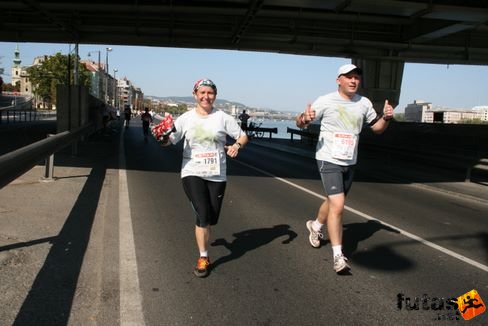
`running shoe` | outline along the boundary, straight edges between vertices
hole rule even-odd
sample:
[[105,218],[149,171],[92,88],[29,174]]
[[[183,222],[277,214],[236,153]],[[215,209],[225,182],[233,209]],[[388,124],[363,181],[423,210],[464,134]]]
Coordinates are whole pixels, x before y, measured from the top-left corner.
[[312,247],[316,248],[320,247],[321,242],[320,241],[321,238],[323,238],[323,235],[321,231],[315,231],[312,226],[313,222],[313,220],[310,220],[306,222],[306,226],[309,232],[310,232],[309,237],[309,241]]
[[336,255],[334,258],[334,269],[336,273],[339,273],[347,271],[351,268],[350,267],[347,263],[347,258],[342,254],[340,255]]
[[204,277],[208,276],[209,272],[209,268],[210,262],[208,257],[200,257],[197,261],[197,262],[196,266],[194,270],[194,274],[198,277]]

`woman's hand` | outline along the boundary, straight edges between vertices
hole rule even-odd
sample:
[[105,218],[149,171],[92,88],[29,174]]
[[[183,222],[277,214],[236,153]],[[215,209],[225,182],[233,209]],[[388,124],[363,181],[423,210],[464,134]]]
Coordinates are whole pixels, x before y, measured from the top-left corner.
[[237,142],[232,145],[228,145],[224,146],[224,150],[225,149],[228,156],[234,158],[237,156],[239,151],[240,147]]

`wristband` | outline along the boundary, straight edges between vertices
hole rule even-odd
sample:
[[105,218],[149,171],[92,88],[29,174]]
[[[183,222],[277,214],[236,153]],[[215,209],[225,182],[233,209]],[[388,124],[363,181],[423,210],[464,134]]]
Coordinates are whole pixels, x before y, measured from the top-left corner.
[[389,121],[394,117],[390,117],[386,118],[383,114],[382,119],[386,121]]
[[238,143],[240,142],[235,142],[234,145],[237,145],[240,150],[242,148],[242,144]]

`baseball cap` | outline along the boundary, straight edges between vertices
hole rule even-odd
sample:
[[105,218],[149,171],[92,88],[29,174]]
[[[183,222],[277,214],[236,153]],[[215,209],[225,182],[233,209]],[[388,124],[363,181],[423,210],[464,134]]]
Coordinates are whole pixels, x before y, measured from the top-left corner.
[[355,71],[360,75],[362,75],[362,70],[353,64],[345,64],[339,68],[337,73],[337,77],[347,74],[353,71]]

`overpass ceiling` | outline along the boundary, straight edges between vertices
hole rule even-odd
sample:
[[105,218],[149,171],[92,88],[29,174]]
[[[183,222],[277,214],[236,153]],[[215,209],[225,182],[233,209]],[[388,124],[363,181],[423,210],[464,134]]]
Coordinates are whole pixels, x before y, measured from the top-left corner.
[[273,0],[167,1],[135,0],[129,1],[73,0],[24,0],[20,1],[2,0],[0,4],[0,41],[129,45],[259,51],[322,56],[434,63],[469,64],[488,64],[488,0]]

